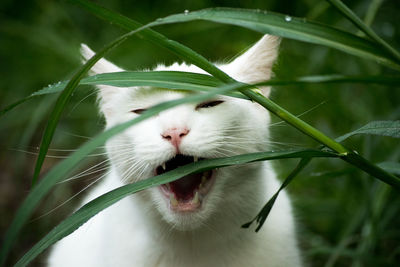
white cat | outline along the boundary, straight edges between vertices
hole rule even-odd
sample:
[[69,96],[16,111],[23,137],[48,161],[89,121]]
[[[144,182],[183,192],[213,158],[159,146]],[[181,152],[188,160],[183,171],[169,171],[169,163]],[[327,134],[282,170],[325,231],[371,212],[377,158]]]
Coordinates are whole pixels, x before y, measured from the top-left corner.
[[[296,239],[290,202],[285,192],[281,193],[264,225],[258,233],[240,226],[254,217],[280,185],[268,161],[239,166],[228,167],[186,177],[169,184],[149,189],[125,198],[94,217],[68,237],[64,238],[54,246],[48,260],[49,266],[60,267],[96,266],[173,267],[219,267],[302,266]],[[219,96],[203,103],[182,105],[162,112],[158,115],[130,128],[107,142],[107,152],[112,163],[110,173],[85,199],[84,204],[100,195],[124,184],[151,177],[192,161],[268,150],[268,126],[270,122],[269,113],[256,103],[246,100],[224,96]],[[107,128],[134,118],[144,110],[158,103],[184,96],[185,92],[152,88],[117,88],[109,86],[99,86],[100,110],[105,116]],[[229,64],[218,66],[232,77],[243,82],[251,83],[270,79],[272,66],[277,56],[279,38],[266,35],[249,50]],[[102,58],[92,69],[93,74],[123,70]],[[155,69],[205,73],[195,66],[175,63],[171,67],[159,66]],[[82,55],[86,61],[94,54],[87,46],[82,44]],[[269,96],[269,88],[262,88],[264,95]]]

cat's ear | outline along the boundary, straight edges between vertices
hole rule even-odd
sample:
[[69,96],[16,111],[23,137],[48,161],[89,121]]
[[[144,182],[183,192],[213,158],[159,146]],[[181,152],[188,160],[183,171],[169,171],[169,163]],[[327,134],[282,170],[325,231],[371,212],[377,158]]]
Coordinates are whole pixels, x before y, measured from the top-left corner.
[[[111,103],[116,94],[121,91],[121,88],[111,86],[103,85],[96,85],[99,90],[98,96],[99,98],[100,109],[103,113],[107,120],[107,117],[112,116],[113,112],[113,106]],[[103,58],[102,58],[90,69],[89,74],[94,75],[103,73],[118,72],[122,71],[124,70],[110,62]],[[86,44],[81,44],[81,50],[80,48],[82,58],[82,62],[85,63],[96,53],[90,49]]]
[[[103,58],[102,58],[91,68],[90,73],[92,74],[96,74],[112,72],[116,72],[123,71],[123,69],[122,69],[110,62]],[[85,44],[81,44],[81,52],[83,63],[86,63],[95,53]]]
[[[268,80],[272,77],[272,68],[278,55],[278,50],[280,42],[280,37],[269,35],[264,35],[257,43],[241,55],[236,58],[230,63],[228,65],[222,66],[222,69],[235,79],[245,83],[255,83]],[[270,91],[270,87],[259,87],[265,96],[268,96]]]

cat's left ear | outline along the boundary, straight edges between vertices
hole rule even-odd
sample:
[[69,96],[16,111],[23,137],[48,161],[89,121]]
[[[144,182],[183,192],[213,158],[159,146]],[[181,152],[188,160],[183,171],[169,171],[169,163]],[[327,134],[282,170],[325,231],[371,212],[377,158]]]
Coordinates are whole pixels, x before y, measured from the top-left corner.
[[[259,41],[244,53],[235,59],[230,63],[221,67],[221,69],[228,73],[230,76],[239,81],[250,84],[265,81],[270,79],[272,75],[272,68],[278,55],[278,50],[280,42],[280,37],[269,35],[264,35]],[[268,96],[270,92],[270,87],[259,87],[265,96]]]
[[[99,107],[102,112],[105,116],[106,120],[113,116],[115,112],[115,106],[113,102],[114,97],[120,93],[121,89],[116,87],[105,85],[98,85],[96,86],[99,90],[98,96],[99,98]],[[124,70],[105,59],[101,58],[90,70],[89,72],[91,75],[114,72],[120,72]],[[81,43],[81,50],[82,62],[85,63],[96,53],[90,49],[87,45]]]

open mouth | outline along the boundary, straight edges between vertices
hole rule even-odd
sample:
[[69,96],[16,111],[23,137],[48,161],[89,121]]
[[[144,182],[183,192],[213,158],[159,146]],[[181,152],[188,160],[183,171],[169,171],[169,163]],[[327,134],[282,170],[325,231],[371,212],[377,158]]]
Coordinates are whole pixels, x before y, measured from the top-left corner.
[[[175,211],[194,211],[200,208],[203,200],[212,187],[214,179],[213,170],[199,173],[196,173],[185,176],[175,181],[160,186],[162,192],[169,202],[170,208]],[[178,154],[172,159],[157,167],[155,171],[157,175],[164,173],[182,166],[203,159],[196,157]]]

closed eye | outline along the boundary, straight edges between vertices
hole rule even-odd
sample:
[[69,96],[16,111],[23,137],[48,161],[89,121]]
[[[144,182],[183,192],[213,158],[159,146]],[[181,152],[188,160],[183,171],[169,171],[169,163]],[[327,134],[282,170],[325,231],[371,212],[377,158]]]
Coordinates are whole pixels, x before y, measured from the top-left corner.
[[197,110],[203,108],[209,108],[214,107],[220,104],[224,103],[224,101],[220,100],[213,100],[215,101],[210,101],[201,103],[197,105],[195,109]]
[[141,114],[147,110],[148,109],[133,109],[135,110],[131,110],[130,112],[138,114]]

